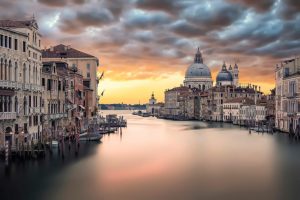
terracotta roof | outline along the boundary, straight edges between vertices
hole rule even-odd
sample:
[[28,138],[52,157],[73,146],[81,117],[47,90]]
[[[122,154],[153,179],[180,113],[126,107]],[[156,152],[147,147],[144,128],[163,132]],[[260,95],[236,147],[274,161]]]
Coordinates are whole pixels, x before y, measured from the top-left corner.
[[189,88],[184,86],[179,86],[181,87],[177,87],[167,90],[168,91],[189,91],[190,89]]
[[94,58],[98,59],[96,57],[86,53],[82,52],[78,50],[62,44],[59,44],[59,45],[52,47],[48,49],[42,50],[42,57],[47,58]]
[[225,103],[241,103],[245,105],[247,104],[248,105],[252,105],[254,104],[254,100],[247,98],[239,97],[237,98],[229,99],[224,102]]
[[31,23],[34,21],[30,20],[17,21],[13,20],[0,20],[0,27],[15,28],[22,28],[27,27],[33,24]]

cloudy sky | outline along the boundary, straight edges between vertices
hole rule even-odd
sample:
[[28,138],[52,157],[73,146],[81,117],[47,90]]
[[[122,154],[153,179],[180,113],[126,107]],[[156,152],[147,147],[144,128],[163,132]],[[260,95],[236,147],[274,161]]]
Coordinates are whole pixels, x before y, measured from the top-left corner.
[[153,90],[161,102],[164,90],[182,84],[185,70],[193,61],[193,57],[197,47],[199,46],[204,57],[204,62],[210,67],[214,79],[223,61],[233,64],[237,61],[240,68],[241,83],[251,82],[261,85],[264,91],[268,92],[274,85],[274,65],[283,58],[299,55],[300,45],[300,0],[294,0],[21,0],[1,0],[0,15],[2,19],[20,19],[29,18],[34,14],[39,23],[40,31],[43,36],[43,46],[47,47],[61,43],[66,44],[99,57],[101,63],[99,71],[105,71],[105,79],[101,83],[99,91],[106,90],[102,99],[102,103],[131,103],[146,102]]

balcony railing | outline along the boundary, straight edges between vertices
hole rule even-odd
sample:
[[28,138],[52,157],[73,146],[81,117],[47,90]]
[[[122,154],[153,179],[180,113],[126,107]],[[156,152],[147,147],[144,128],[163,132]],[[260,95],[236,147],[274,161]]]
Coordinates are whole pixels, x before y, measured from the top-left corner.
[[17,115],[16,117],[16,112],[4,112],[0,113],[0,120],[11,120],[16,119]]
[[67,113],[58,113],[54,114],[50,114],[49,116],[49,120],[53,120],[62,118],[67,117]]
[[19,83],[14,81],[4,80],[0,80],[0,87],[3,88],[8,89],[12,89],[17,90],[22,88],[22,83]]
[[31,90],[34,91],[42,91],[43,89],[43,87],[39,85],[33,84],[31,84]]
[[23,90],[30,90],[30,84],[24,83],[23,86]]
[[289,98],[293,98],[297,97],[297,93],[293,92],[290,92],[286,94],[286,97]]

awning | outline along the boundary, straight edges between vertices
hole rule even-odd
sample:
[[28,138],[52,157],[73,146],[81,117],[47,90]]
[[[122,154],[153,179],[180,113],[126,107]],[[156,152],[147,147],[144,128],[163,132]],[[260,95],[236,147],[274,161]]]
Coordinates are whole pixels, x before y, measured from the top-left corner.
[[84,109],[86,108],[81,105],[79,105],[80,108],[84,110],[86,110]]

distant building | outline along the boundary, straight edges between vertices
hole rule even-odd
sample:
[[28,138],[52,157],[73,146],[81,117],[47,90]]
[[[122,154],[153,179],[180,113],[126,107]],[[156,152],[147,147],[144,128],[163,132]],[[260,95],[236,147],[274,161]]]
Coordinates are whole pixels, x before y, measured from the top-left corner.
[[295,131],[297,125],[300,125],[300,65],[300,59],[299,57],[290,59],[285,60],[276,66],[275,74],[276,80],[276,95],[275,102],[276,110],[276,116],[275,125],[279,130],[287,132]]
[[165,104],[163,110],[163,114],[166,116],[172,117],[175,116],[183,118],[187,118],[187,106],[186,102],[190,92],[191,92],[191,89],[187,87],[183,86],[179,86],[181,87],[178,87],[171,89],[165,91]]
[[266,108],[265,106],[255,102],[253,99],[245,98],[246,97],[235,98],[227,100],[223,105],[223,121],[226,122],[231,122],[235,124],[244,125],[246,125],[250,123],[254,125],[259,123],[262,122],[266,121]]
[[232,68],[230,64],[228,71],[232,74],[233,80],[233,85],[237,87],[241,86],[240,85],[239,80],[239,68],[236,62],[233,68]]
[[203,62],[203,60],[202,55],[198,47],[197,53],[195,54],[194,63],[188,67],[185,74],[184,85],[184,86],[193,89],[191,88],[196,88],[202,91],[204,91],[212,87],[212,79],[210,70]]
[[149,98],[149,102],[150,103],[146,104],[146,112],[149,113],[154,116],[158,116],[159,115],[164,104],[162,103],[157,103],[157,101],[155,97],[154,98],[154,93],[152,93],[150,100]]

